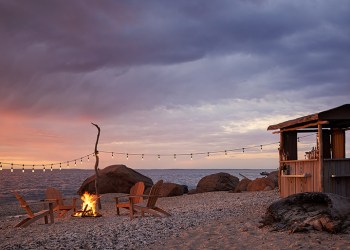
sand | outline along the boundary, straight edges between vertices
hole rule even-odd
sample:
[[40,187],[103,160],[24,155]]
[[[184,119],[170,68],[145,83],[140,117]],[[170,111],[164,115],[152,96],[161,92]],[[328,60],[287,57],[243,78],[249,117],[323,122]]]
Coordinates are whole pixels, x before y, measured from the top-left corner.
[[74,218],[68,215],[61,219],[57,219],[53,225],[45,225],[42,221],[38,221],[26,228],[14,228],[15,224],[21,220],[17,215],[20,211],[17,206],[1,206],[0,219],[0,249],[138,249],[259,249],[350,249],[350,234],[335,235],[324,232],[313,231],[306,233],[300,233],[290,234],[286,231],[282,232],[271,231],[271,228],[259,228],[261,218],[265,212],[267,206],[279,198],[276,190],[273,191],[242,193],[217,192],[162,198],[158,200],[158,205],[171,213],[171,217],[160,218],[151,216],[143,217],[138,217],[130,221],[126,210],[121,216],[117,216],[113,201],[114,194],[103,195],[102,200],[103,209],[99,211],[104,215],[99,218]]

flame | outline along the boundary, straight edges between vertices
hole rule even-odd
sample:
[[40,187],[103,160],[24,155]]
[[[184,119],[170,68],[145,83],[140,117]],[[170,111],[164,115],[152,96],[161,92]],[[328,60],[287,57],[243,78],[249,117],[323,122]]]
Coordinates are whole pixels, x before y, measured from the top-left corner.
[[81,197],[81,198],[83,202],[82,207],[82,211],[85,211],[88,215],[93,216],[97,216],[96,205],[96,201],[97,203],[98,196],[91,194],[90,194],[87,192],[85,192]]

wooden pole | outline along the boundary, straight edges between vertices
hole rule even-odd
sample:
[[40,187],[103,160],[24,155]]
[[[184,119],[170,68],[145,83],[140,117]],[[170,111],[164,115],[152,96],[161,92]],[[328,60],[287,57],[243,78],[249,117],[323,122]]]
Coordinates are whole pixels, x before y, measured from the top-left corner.
[[319,154],[319,171],[318,175],[319,175],[318,191],[318,192],[322,192],[324,191],[323,188],[323,139],[322,124],[318,124],[318,136]]
[[100,127],[96,124],[92,123],[92,125],[93,125],[98,129],[98,133],[95,145],[94,153],[96,161],[95,162],[95,172],[96,176],[95,181],[95,188],[97,199],[98,208],[101,209],[102,209],[101,203],[100,201],[100,197],[98,191],[98,187],[99,171],[98,167],[99,163],[99,154],[97,148],[98,143],[100,135]]

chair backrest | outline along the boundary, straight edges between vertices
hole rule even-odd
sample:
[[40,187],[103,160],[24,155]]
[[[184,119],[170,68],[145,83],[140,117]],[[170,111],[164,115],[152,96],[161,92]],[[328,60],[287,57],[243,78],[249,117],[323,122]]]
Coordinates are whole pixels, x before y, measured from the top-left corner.
[[56,205],[64,205],[63,202],[63,200],[62,195],[60,191],[52,187],[50,187],[46,189],[45,193],[46,199],[56,199],[58,204]]
[[141,203],[143,201],[143,197],[142,197],[139,195],[143,195],[145,187],[144,182],[138,182],[133,186],[131,187],[130,191],[130,195],[133,196],[138,196],[140,197],[137,197],[131,198],[134,204],[139,203]]
[[151,208],[155,207],[155,205],[159,196],[160,196],[160,192],[163,184],[163,180],[159,180],[156,184],[153,185],[151,189],[149,195],[151,196],[148,199],[147,204],[146,206],[150,208]]
[[22,208],[25,209],[29,217],[32,218],[34,217],[34,214],[27,203],[24,199],[19,193],[15,192],[14,193],[15,195],[18,201],[19,201]]

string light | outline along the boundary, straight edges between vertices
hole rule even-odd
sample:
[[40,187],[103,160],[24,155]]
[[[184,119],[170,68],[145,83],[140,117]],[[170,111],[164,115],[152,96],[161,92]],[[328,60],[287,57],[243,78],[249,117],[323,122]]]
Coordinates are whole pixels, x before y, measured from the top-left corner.
[[[182,155],[190,155],[192,161],[194,155],[206,154],[209,158],[211,153],[224,153],[226,157],[228,154],[228,152],[240,150],[241,149],[244,153],[246,149],[255,148],[260,147],[260,151],[262,151],[262,147],[266,145],[278,144],[280,148],[281,143],[279,142],[275,142],[273,143],[256,145],[256,146],[238,148],[221,151],[215,151],[199,152],[193,153],[187,154],[189,153],[179,154]],[[6,164],[10,164],[11,166],[11,172],[15,171],[13,166],[20,165],[22,165],[22,173],[24,170],[24,164],[8,163],[0,162],[0,171],[3,170],[3,165]],[[126,155],[127,161],[129,158],[129,153],[125,153],[107,152],[102,151],[100,152],[107,153],[111,153],[113,159],[115,153],[118,154]],[[99,151],[94,153],[90,154],[80,158],[80,162],[82,165],[82,159],[86,157],[87,157],[89,162],[89,157],[90,155],[94,156],[98,156]],[[66,161],[67,165],[68,169],[69,168],[69,164],[74,161],[74,165],[76,168],[77,164],[77,159]],[[166,154],[162,155],[157,153],[157,157],[159,161],[161,156],[172,156]],[[144,157],[148,154],[131,154],[134,155],[141,155],[141,159],[144,160]],[[297,138],[298,142],[300,142],[300,138],[301,138],[313,135],[313,134],[304,136]],[[173,154],[174,160],[175,162],[177,159],[177,154]],[[45,166],[50,164],[43,164],[43,171],[45,172],[46,169]],[[51,166],[50,170],[53,171],[53,165],[59,164],[57,163],[54,164],[51,164]],[[35,170],[35,164],[33,164],[32,172],[36,171]],[[60,162],[60,170],[62,170],[62,162]]]

